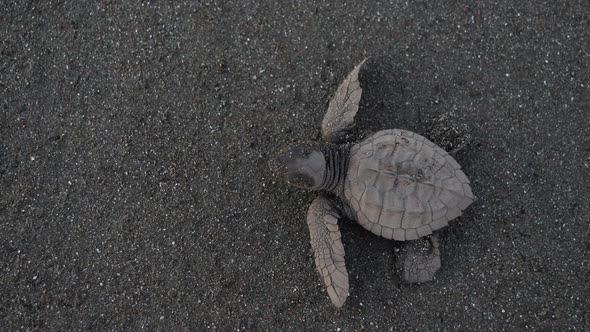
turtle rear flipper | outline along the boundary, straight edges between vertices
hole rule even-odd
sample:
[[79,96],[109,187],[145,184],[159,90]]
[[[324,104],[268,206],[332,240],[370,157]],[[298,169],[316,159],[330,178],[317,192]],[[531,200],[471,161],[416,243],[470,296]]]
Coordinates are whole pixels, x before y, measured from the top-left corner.
[[347,130],[352,129],[354,122],[354,118],[358,110],[362,92],[358,78],[359,71],[368,58],[366,58],[354,68],[340,85],[330,101],[328,109],[323,119],[321,129],[323,138],[329,142],[337,143],[343,138]]
[[349,285],[349,280],[344,259],[345,254],[337,221],[340,216],[332,203],[324,196],[320,194],[312,203],[308,211],[307,219],[315,261],[316,267],[321,276],[325,288],[333,304],[337,307],[342,307],[348,295]]
[[437,235],[432,235],[430,239],[431,248],[428,253],[421,252],[420,241],[411,241],[406,244],[407,253],[403,263],[403,280],[407,283],[423,283],[433,280],[434,275],[441,266],[439,243]]

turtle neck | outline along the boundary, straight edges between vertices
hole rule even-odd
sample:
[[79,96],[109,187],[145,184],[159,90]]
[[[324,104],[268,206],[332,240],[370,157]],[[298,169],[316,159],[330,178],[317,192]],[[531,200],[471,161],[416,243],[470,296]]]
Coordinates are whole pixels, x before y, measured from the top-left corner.
[[332,145],[328,145],[323,148],[323,151],[326,162],[324,177],[323,182],[319,189],[329,191],[340,197],[343,191],[344,182],[349,163],[348,152],[338,146]]

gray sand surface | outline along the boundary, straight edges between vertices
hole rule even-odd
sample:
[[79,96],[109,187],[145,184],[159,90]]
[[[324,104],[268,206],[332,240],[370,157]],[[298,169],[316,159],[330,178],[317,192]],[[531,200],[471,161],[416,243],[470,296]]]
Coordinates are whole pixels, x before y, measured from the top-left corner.
[[[249,1],[23,1],[2,0],[0,14],[0,330],[198,330],[455,331],[590,331],[590,2],[586,0],[558,1]],[[404,285],[396,268],[404,245],[376,237],[354,223],[342,222],[351,294],[342,310],[333,308],[314,268],[305,220],[306,209],[316,194],[287,187],[272,175],[270,160],[281,146],[295,140],[317,140],[328,99],[344,76],[367,55],[372,58],[361,78],[366,87],[359,114],[359,135],[383,128],[412,129],[443,145],[454,143],[448,135],[457,126],[471,133],[470,145],[455,156],[472,182],[478,201],[441,233],[442,267],[432,284]]]

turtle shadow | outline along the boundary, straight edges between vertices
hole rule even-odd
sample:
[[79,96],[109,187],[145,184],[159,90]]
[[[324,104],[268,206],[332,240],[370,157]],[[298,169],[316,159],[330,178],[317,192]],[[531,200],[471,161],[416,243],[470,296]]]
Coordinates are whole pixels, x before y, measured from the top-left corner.
[[363,92],[356,121],[356,135],[365,137],[376,131],[393,128],[404,129],[423,133],[426,128],[421,120],[420,111],[408,109],[408,91],[407,80],[401,63],[391,56],[370,57],[358,75]]
[[[392,292],[391,286],[397,289],[401,288],[402,283],[400,271],[397,268],[400,258],[397,252],[404,246],[403,242],[394,241],[380,237],[368,231],[355,221],[344,218],[339,223],[346,254],[346,264],[350,278],[351,296],[363,297],[362,294],[382,294],[379,298],[386,299],[391,297],[388,293]],[[380,291],[374,292],[376,287]]]
[[471,130],[457,113],[450,109],[449,105],[440,103],[440,99],[444,97],[437,83],[424,84],[431,80],[427,77],[429,72],[415,66],[395,56],[388,55],[370,57],[359,74],[359,78],[363,92],[355,122],[355,126],[352,134],[352,141],[358,141],[378,131],[386,129],[403,129],[415,132],[426,137],[445,150],[451,152],[459,162],[468,163],[470,152],[477,143],[471,134]]

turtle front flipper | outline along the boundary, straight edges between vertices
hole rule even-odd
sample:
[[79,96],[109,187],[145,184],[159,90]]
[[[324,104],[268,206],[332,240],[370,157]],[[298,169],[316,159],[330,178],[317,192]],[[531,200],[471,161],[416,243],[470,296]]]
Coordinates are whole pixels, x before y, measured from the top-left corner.
[[359,71],[367,59],[365,59],[354,68],[340,85],[330,101],[328,109],[323,119],[321,128],[323,137],[326,141],[336,143],[343,138],[347,130],[353,126],[354,122],[354,118],[358,110],[362,92],[358,78]]
[[316,267],[321,276],[325,288],[333,304],[337,307],[342,307],[348,295],[349,285],[349,281],[344,259],[345,254],[337,221],[340,216],[333,203],[324,196],[320,194],[312,203],[308,211],[307,218]]
[[406,283],[424,283],[432,280],[436,272],[441,266],[439,243],[437,235],[433,234],[430,238],[431,247],[429,252],[423,252],[424,250],[420,248],[421,241],[411,241],[405,245],[408,247],[406,248],[407,252],[404,260],[403,273],[403,278]]

